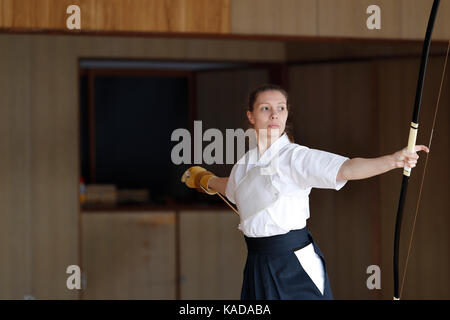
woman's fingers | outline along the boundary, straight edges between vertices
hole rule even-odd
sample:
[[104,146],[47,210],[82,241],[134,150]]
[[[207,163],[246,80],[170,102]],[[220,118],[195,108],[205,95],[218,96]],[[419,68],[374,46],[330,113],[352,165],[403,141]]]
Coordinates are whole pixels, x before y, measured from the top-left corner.
[[416,162],[409,161],[408,164],[408,166],[412,168],[416,166]]
[[397,161],[396,165],[399,167],[403,167],[406,165],[411,168],[415,167],[419,158],[419,156],[416,152],[423,151],[424,151],[428,153],[430,151],[428,147],[424,145],[416,145],[414,148],[414,152],[412,152],[408,151],[407,147],[403,149],[397,153]]
[[420,151],[424,151],[428,153],[429,153],[429,148],[427,146],[423,145],[417,145],[414,147],[414,151],[416,152]]
[[398,164],[400,164],[400,167],[404,167],[406,165],[411,168],[415,167],[417,162],[411,161],[402,161]]
[[410,152],[410,151],[406,149],[408,148],[404,149],[404,155],[407,161],[414,160],[415,158],[415,160],[419,159],[419,154],[418,156],[417,152],[422,151],[429,153],[429,149],[427,146],[423,145],[416,145],[414,148],[414,152]]

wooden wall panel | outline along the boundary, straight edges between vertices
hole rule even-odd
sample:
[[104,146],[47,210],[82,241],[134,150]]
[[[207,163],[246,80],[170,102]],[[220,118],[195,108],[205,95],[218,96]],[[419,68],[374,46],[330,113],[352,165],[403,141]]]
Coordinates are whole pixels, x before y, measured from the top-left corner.
[[[379,155],[377,148],[372,147],[377,144],[377,137],[372,133],[377,129],[376,106],[376,90],[371,62],[354,63],[318,64],[290,67],[290,91],[296,142],[314,149],[318,149],[350,157],[374,157]],[[340,191],[313,189],[310,196],[310,211],[311,217],[308,221],[308,225],[325,256],[327,263],[333,291],[336,299],[368,299],[376,297],[376,292],[369,291],[366,286],[366,269],[370,264],[380,264],[379,248],[374,240],[379,237],[377,224],[379,220],[377,203],[378,199],[378,178],[369,180],[349,181]]]
[[450,40],[450,1],[448,0],[442,0],[440,6],[436,22],[435,28],[433,39],[437,39],[446,41]]
[[[343,0],[339,1],[329,0],[302,1],[288,0],[259,0],[233,0],[231,6],[231,33],[236,34],[253,34],[276,35],[342,37],[397,39],[415,39],[420,40],[424,38],[427,23],[433,0],[403,0],[399,1],[381,0]],[[449,15],[450,17],[450,1],[442,0],[440,8],[433,38],[443,40],[450,39]],[[381,30],[369,30],[366,25],[366,21],[369,16],[366,12],[369,5],[378,5],[381,10]]]
[[[401,34],[401,11],[402,9],[400,1],[378,0],[348,0],[344,1],[322,0],[318,0],[318,36],[325,36],[351,37],[372,38],[400,38]],[[365,12],[370,5],[378,5],[381,9],[381,30],[368,30],[366,22],[369,15]]]
[[[450,258],[448,254],[450,242],[448,232],[450,206],[448,185],[449,173],[448,166],[449,126],[448,106],[450,105],[448,75],[441,99],[438,117],[433,140],[413,242],[403,294],[404,299],[448,299],[450,295],[449,285],[450,281],[448,273]],[[414,101],[420,59],[385,61],[377,63],[380,111],[380,148],[382,152],[389,152],[400,146],[406,146]],[[383,253],[382,276],[383,298],[392,298],[392,255],[395,220],[401,184],[401,172],[397,170],[381,176],[381,194],[380,203],[382,210],[382,243]],[[430,59],[424,90],[417,143],[428,145],[433,115],[437,97],[443,64],[443,58]],[[400,273],[403,274],[420,184],[426,157],[425,153],[421,153],[418,166],[413,169],[409,184],[403,220],[400,254]]]
[[0,234],[0,299],[21,299],[34,294],[32,290],[32,274],[31,269],[33,258],[31,249],[32,241],[32,197],[30,188],[31,182],[31,159],[30,126],[31,122],[30,111],[31,98],[29,94],[31,83],[29,78],[31,63],[29,54],[30,48],[30,36],[19,37],[11,36],[0,37],[0,100],[0,181]]
[[[433,0],[401,0],[402,13],[401,14],[402,39],[424,39],[431,9],[433,4]],[[450,12],[450,0],[441,0],[438,13],[433,33],[433,39],[448,40],[450,39],[450,24],[449,20]]]
[[131,1],[121,0],[0,0],[0,27],[6,28],[67,30],[66,21],[68,15],[65,11],[69,5],[79,5],[81,12],[81,30],[114,31],[151,32],[190,32],[213,33],[228,33],[230,29],[230,0],[135,0]]
[[186,28],[185,32],[203,32],[205,31],[213,33],[230,33],[231,24],[230,19],[230,0],[199,0],[195,1],[189,1],[185,4]]
[[402,26],[402,37],[409,39],[424,39],[428,21],[429,15],[433,2],[433,0],[405,1],[401,0],[402,10]]
[[316,7],[315,1],[305,0],[231,0],[231,32],[234,34],[255,34],[276,35],[313,36],[317,34]]
[[[434,0],[409,0],[395,1],[381,0],[377,1],[365,0],[350,0],[346,1],[318,0],[318,36],[336,36],[366,38],[374,38],[415,39],[420,40],[424,39],[427,24],[433,1]],[[435,28],[433,39],[438,39],[445,40],[450,38],[450,31],[448,19],[444,18],[450,16],[450,1],[442,0],[440,6]],[[369,30],[366,26],[366,22],[368,15],[366,12],[367,7],[373,4],[378,5],[381,10],[381,30]]]
[[97,212],[82,214],[82,271],[85,275],[86,286],[82,293],[82,299],[175,299],[176,287],[176,271],[175,212],[141,212],[137,213],[129,212]]
[[[7,157],[0,158],[0,176],[9,182],[0,190],[1,223],[2,237],[0,247],[9,264],[1,270],[1,296],[5,298],[21,298],[30,292],[38,299],[55,298],[60,299],[77,298],[80,293],[67,291],[65,270],[68,265],[82,263],[79,258],[78,185],[78,104],[77,57],[156,58],[228,60],[282,61],[286,52],[282,41],[261,41],[124,38],[114,37],[0,35],[0,61],[0,114],[0,149]],[[293,103],[300,107],[306,102],[315,108],[304,109],[323,115],[322,130],[317,130],[317,121],[300,121],[296,128],[300,133],[299,139],[313,139],[314,145],[326,148],[336,118],[340,123],[333,129],[340,133],[334,139],[342,136],[349,141],[358,141],[352,146],[360,146],[360,139],[368,138],[369,128],[355,127],[350,136],[345,134],[346,113],[329,115],[327,107],[337,102],[338,110],[346,110],[348,104],[364,106],[361,110],[355,109],[356,121],[368,118],[360,113],[368,108],[364,96],[370,97],[363,84],[368,83],[367,70],[357,65],[338,68],[305,69],[292,79],[308,88],[306,97],[301,87],[292,86],[291,94]],[[412,256],[420,262],[412,263],[413,283],[407,283],[407,288],[414,293],[408,297],[448,297],[448,280],[442,270],[448,267],[448,238],[446,231],[448,207],[446,181],[448,173],[445,169],[448,132],[438,130],[448,130],[448,107],[449,99],[444,93],[441,108],[442,129],[437,129],[433,148],[445,148],[442,153],[434,153],[430,161],[438,161],[438,167],[444,168],[430,178],[431,189],[424,195],[431,204],[427,211],[437,215],[425,224],[416,241],[432,244],[434,252],[426,246],[420,247],[419,256]],[[345,194],[355,192],[350,183],[337,194],[326,191],[312,195],[312,205],[316,206],[310,222],[319,244],[324,250],[329,262],[333,277],[342,276],[334,279],[338,296],[353,297],[360,290],[361,280],[347,288],[347,277],[353,277],[367,261],[372,261],[372,252],[360,252],[356,244],[343,254],[328,244],[343,241],[344,236],[333,231],[336,225],[343,230],[355,230],[355,225],[366,231],[368,217],[362,214],[361,203],[351,203],[356,197],[348,200]],[[395,151],[406,143],[419,62],[383,61],[378,67],[379,107],[379,154]],[[392,172],[381,177],[380,202],[382,217],[382,279],[383,297],[391,299],[391,264],[393,228],[400,180],[399,174]],[[422,270],[438,273],[443,280],[440,284],[425,283],[429,278],[419,276]],[[361,246],[372,246],[364,234],[350,232],[351,240]],[[328,215],[335,208],[352,210],[343,221],[336,215]],[[437,89],[435,81],[437,71],[433,71],[433,85],[426,84],[425,91],[434,90],[426,101],[433,100]],[[348,271],[338,269],[343,257],[357,257],[355,264],[346,260],[343,265],[352,264]],[[336,140],[339,149],[327,149],[333,152],[346,154],[347,146]],[[424,113],[419,142],[426,143],[421,136],[429,116]],[[431,58],[430,72],[442,64],[442,58],[436,62]],[[313,114],[299,113],[305,119],[317,117]],[[416,185],[412,182],[410,194],[414,194]],[[314,124],[314,128],[304,127],[305,122]],[[331,243],[324,235],[332,234]],[[356,92],[355,99],[345,100]],[[358,151],[366,151],[364,143]],[[406,230],[411,221],[407,219],[405,223]],[[359,77],[366,80],[358,82]]]
[[27,94],[31,100],[30,125],[31,153],[31,188],[33,216],[33,289],[38,299],[78,298],[78,291],[67,290],[65,269],[70,265],[79,264],[78,255],[78,185],[79,181],[78,170],[79,157],[78,152],[78,113],[77,68],[75,52],[70,39],[64,38],[55,41],[50,37],[31,37],[31,71],[29,75],[31,87]]
[[0,0],[0,27],[6,27],[27,28],[34,27],[47,28],[49,19],[49,4],[48,0]]
[[2,234],[1,251],[7,260],[7,267],[3,268],[1,296],[5,298],[22,298],[28,293],[39,299],[76,299],[80,293],[66,289],[66,266],[79,263],[78,176],[79,172],[78,127],[78,87],[77,78],[78,57],[156,58],[230,60],[240,59],[277,61],[284,57],[284,46],[279,42],[237,41],[166,39],[85,37],[81,36],[9,35],[0,35],[0,46],[8,50],[1,50],[1,119],[1,148],[8,156],[4,161],[1,157],[1,175],[7,183],[0,196],[5,200],[0,203],[2,209],[1,222]]
[[224,211],[186,212],[180,213],[180,245],[181,299],[203,300],[214,299],[239,300],[240,296],[243,278],[243,273],[247,251],[245,242],[242,232],[237,229],[239,222],[239,217],[229,209]]
[[88,37],[76,36],[74,37],[69,37],[74,46],[75,54],[81,57],[111,57],[145,59],[167,59],[224,60],[231,61],[235,60],[262,61],[270,62],[283,60],[285,56],[285,45],[280,41],[257,41],[198,39],[194,40],[190,39],[136,38],[130,38],[116,37],[112,38],[102,37]]
[[[409,56],[413,55],[420,56],[422,49],[422,43],[408,42],[410,43],[393,42],[380,44],[378,41],[372,42],[366,41],[362,42],[356,41],[348,42],[344,41],[340,42],[287,42],[286,47],[287,61],[297,61],[308,62],[334,60],[349,60],[365,58],[378,58],[400,56]],[[434,44],[430,50],[430,54],[439,54],[445,50],[446,46]]]
[[[0,0],[0,28],[12,28],[18,30],[55,30],[66,31],[67,7],[73,4],[81,7],[81,30],[86,31],[131,32],[176,32],[226,34],[245,34],[299,36],[352,37],[364,38],[423,39],[429,14],[433,0],[402,0],[398,1],[380,0],[348,0],[344,1],[322,0],[157,0],[134,0],[130,2],[126,0]],[[448,18],[450,14],[450,0],[442,0],[440,6],[434,39],[450,39],[450,23]],[[381,7],[382,30],[368,30],[366,26],[367,15],[366,8],[373,3]]]

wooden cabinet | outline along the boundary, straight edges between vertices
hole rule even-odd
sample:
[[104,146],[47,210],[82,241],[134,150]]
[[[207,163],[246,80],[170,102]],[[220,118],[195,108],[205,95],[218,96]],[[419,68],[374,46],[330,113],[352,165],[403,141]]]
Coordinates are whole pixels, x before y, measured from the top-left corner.
[[83,281],[81,299],[239,299],[246,251],[242,233],[236,229],[238,218],[229,210],[222,211],[190,211],[186,212],[166,211],[126,212],[82,212],[81,246],[81,258]]

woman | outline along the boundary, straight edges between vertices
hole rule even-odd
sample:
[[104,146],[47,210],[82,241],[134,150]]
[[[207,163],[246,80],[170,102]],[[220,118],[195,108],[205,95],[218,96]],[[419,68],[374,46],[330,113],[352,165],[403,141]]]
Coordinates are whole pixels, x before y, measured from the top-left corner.
[[349,158],[295,144],[289,131],[286,127],[289,113],[288,95],[280,86],[267,84],[257,88],[249,94],[247,117],[256,135],[257,147],[249,150],[233,167],[229,177],[217,177],[212,173],[198,166],[189,168],[183,180],[187,186],[209,194],[221,193],[238,206],[240,218],[239,228],[244,234],[248,250],[240,299],[333,299],[323,255],[306,227],[306,221],[309,217],[309,193],[313,187],[340,190],[348,180],[364,179],[387,172],[395,168],[415,167],[418,158],[417,151],[429,151],[427,147],[422,145],[416,146],[414,153],[408,152],[406,148],[389,155],[371,159],[357,158]]

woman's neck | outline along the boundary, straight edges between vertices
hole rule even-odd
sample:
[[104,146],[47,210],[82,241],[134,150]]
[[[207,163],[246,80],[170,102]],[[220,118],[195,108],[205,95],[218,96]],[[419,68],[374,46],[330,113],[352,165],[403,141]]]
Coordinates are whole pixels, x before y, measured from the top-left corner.
[[257,145],[259,156],[260,157],[263,155],[266,150],[270,148],[270,146],[280,137],[278,136],[272,136],[262,135],[258,135],[257,141]]

